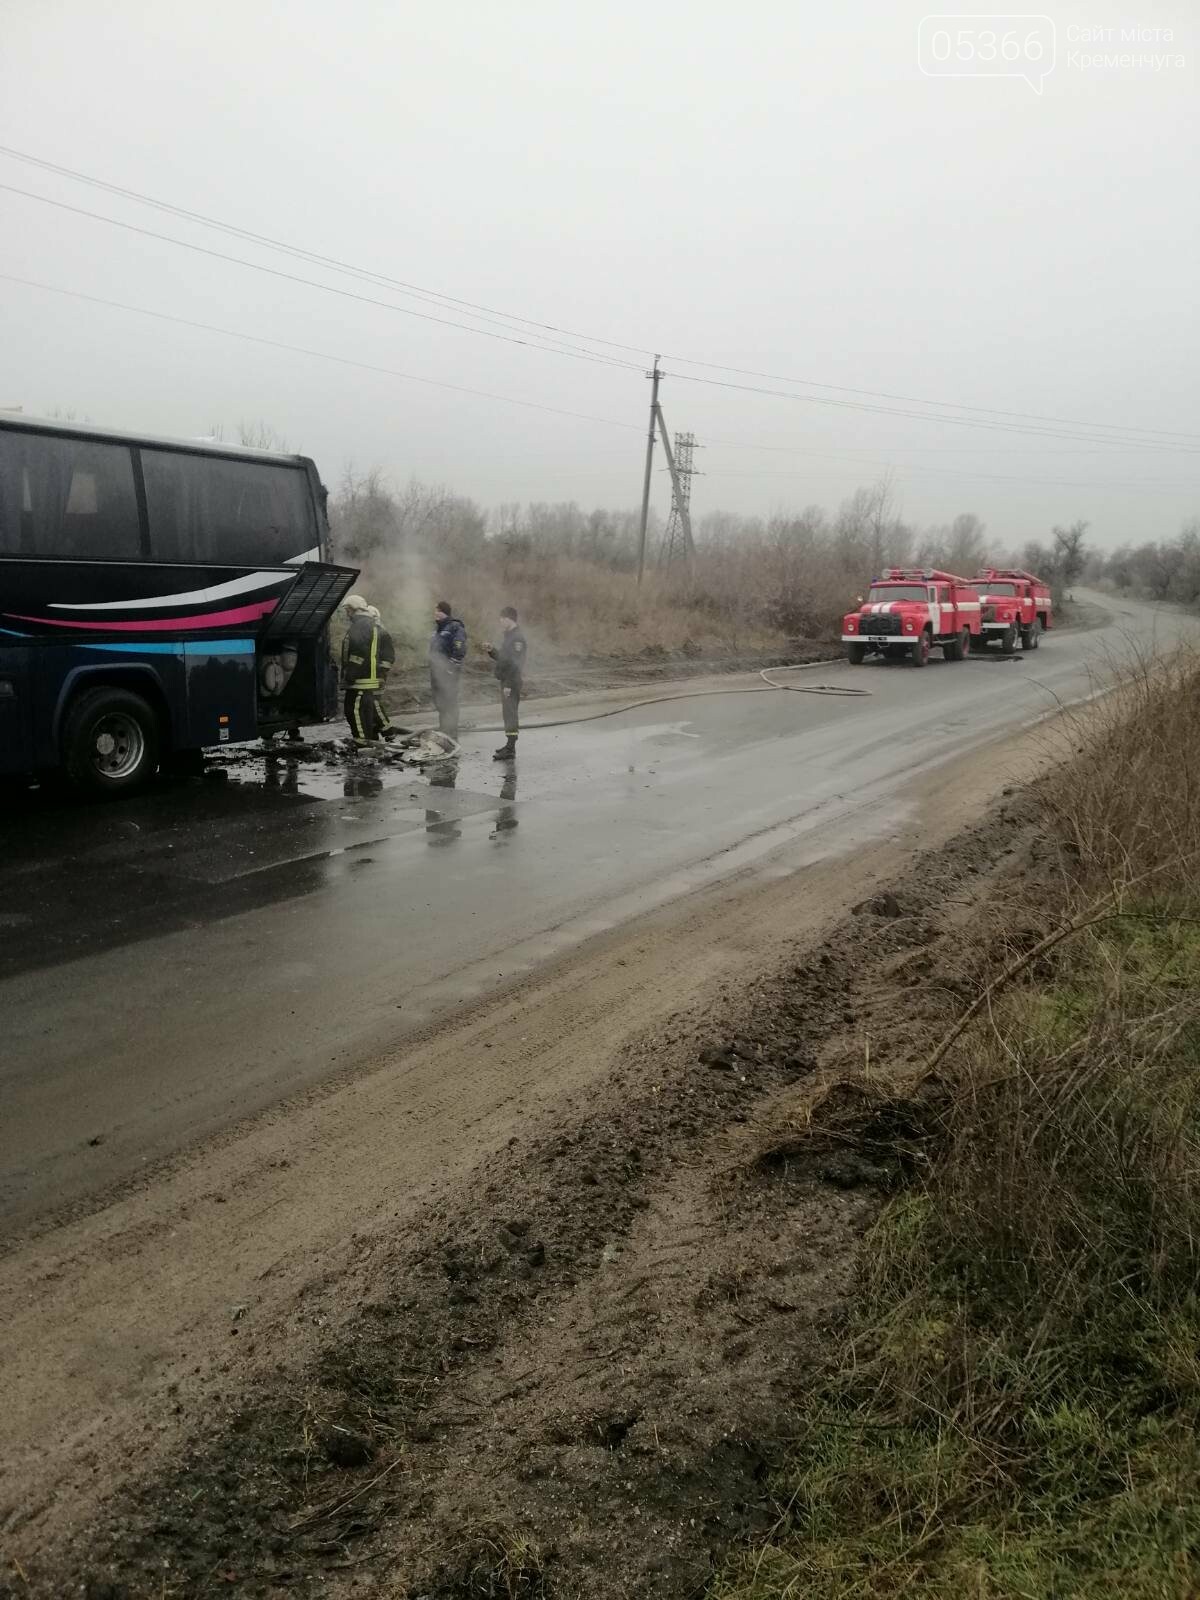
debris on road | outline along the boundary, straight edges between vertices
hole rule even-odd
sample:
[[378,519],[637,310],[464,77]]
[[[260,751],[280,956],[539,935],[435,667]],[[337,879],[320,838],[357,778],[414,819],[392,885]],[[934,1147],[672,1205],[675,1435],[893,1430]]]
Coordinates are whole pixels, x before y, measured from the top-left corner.
[[347,739],[320,739],[299,741],[266,739],[258,744],[237,746],[211,752],[206,763],[205,776],[210,778],[262,762],[270,769],[286,765],[352,769],[366,762],[381,762],[387,766],[423,768],[458,757],[460,750],[458,742],[436,730],[401,730],[396,738],[357,745]]

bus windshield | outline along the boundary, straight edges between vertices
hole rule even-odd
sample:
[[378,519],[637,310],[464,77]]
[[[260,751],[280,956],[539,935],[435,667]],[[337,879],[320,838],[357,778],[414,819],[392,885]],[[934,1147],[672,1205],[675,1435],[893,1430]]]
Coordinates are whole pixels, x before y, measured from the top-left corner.
[[926,586],[919,584],[893,584],[877,586],[873,585],[870,590],[870,601],[878,603],[905,600],[926,601],[928,597]]

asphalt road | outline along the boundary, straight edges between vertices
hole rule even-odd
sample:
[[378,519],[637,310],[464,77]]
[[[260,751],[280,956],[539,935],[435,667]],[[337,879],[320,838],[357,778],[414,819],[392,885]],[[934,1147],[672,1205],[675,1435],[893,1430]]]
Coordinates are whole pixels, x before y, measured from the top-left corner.
[[[837,849],[889,824],[913,770],[940,767],[949,786],[967,762],[1005,763],[1004,736],[1096,691],[1131,645],[1167,645],[1193,624],[1148,606],[1110,604],[1106,627],[1050,634],[1036,654],[955,664],[830,666],[789,678],[870,691],[852,699],[780,692],[696,695],[697,684],[677,686],[681,698],[570,727],[524,733],[515,770],[492,763],[493,735],[465,733],[460,761],[425,778],[401,771],[249,762],[226,781],[166,782],[131,802],[91,807],[41,792],[3,802],[0,811],[0,1232],[12,1232],[137,1176],[155,1162],[372,1056],[578,943],[686,891],[738,871],[770,870],[771,855],[819,830],[827,855],[830,818],[847,820]],[[626,689],[563,709],[531,701],[527,721],[604,709],[637,696]],[[763,689],[757,678],[724,679],[715,687]]]

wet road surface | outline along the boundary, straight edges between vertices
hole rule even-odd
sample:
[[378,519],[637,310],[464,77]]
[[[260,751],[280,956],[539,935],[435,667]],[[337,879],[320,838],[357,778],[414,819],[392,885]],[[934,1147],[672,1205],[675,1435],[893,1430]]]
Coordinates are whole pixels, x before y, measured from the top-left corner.
[[[1052,634],[1037,654],[927,667],[838,665],[782,678],[871,691],[853,700],[780,692],[692,696],[569,727],[525,732],[515,768],[491,761],[495,735],[464,732],[461,759],[421,773],[371,763],[249,762],[223,780],[166,781],[136,800],[91,807],[42,791],[0,802],[0,1096],[0,1231],[9,1231],[145,1170],[150,1164],[383,1050],[446,1013],[523,976],[550,957],[663,901],[737,871],[770,870],[780,851],[819,837],[824,855],[895,825],[911,773],[941,764],[950,785],[960,762],[1004,763],[1003,735],[1093,691],[1133,639],[1167,643],[1192,625],[1168,613],[1122,603],[1105,629]],[[528,723],[589,710],[580,703],[562,712],[536,700],[527,705]],[[756,678],[721,679],[721,689],[763,687]],[[591,709],[638,697],[626,689]]]

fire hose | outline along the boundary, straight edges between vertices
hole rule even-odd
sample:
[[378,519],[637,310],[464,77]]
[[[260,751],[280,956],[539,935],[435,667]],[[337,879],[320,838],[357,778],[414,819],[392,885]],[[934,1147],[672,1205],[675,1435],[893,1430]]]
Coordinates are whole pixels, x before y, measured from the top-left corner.
[[[811,663],[798,666],[762,669],[759,674],[768,688],[755,686],[691,691],[647,698],[577,717],[522,724],[521,733],[562,727],[599,720],[649,706],[705,697],[729,695],[761,694],[770,690],[822,695],[832,697],[867,697],[873,692],[867,689],[824,684],[802,685],[776,683],[770,674],[785,671],[811,670]],[[469,731],[479,733],[502,733],[506,730],[498,724],[471,725]]]
[[[767,693],[771,691],[801,693],[843,698],[871,696],[869,689],[826,684],[787,684],[774,681],[776,672],[812,670],[813,664],[759,670],[765,687],[749,686],[692,691],[649,697],[580,716],[522,724],[522,733],[565,727],[604,719],[650,706],[708,697]],[[371,741],[360,747],[361,751],[388,755],[406,764],[425,765],[456,758],[460,752],[460,743],[440,733],[435,737],[454,748],[415,749],[420,736],[412,730],[397,728],[397,741]],[[332,747],[332,741],[317,742],[290,742],[268,748],[267,755],[273,759],[328,753]],[[503,726],[492,724],[474,725],[465,730],[474,733],[505,733]]]

